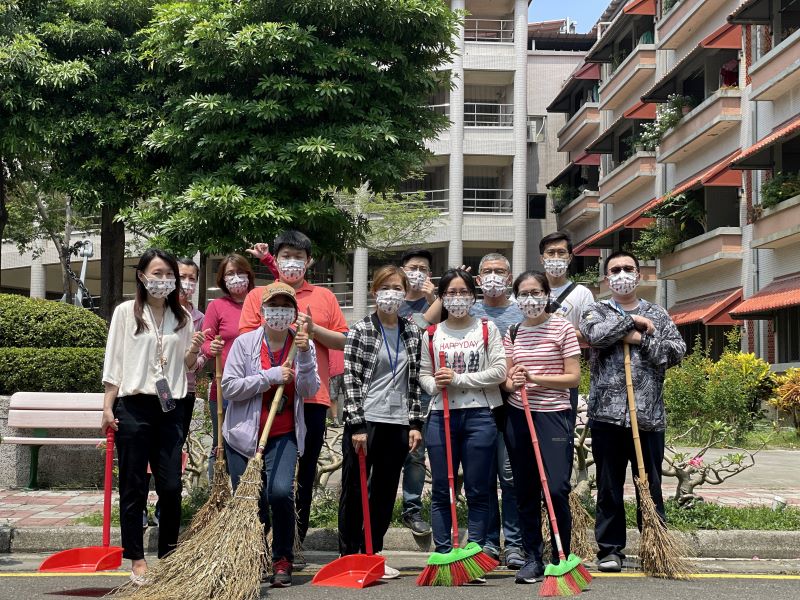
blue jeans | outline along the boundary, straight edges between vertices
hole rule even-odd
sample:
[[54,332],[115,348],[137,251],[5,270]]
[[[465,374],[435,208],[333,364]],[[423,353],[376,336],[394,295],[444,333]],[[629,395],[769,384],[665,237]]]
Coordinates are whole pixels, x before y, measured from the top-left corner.
[[[409,453],[404,463],[402,479],[403,505],[403,516],[418,514],[422,511],[422,495],[425,482],[426,467],[425,462],[425,441],[427,434],[423,427],[423,441],[414,451]],[[428,394],[422,393],[420,398],[423,415],[427,413],[431,398]]]
[[490,519],[488,527],[486,545],[500,551],[500,528],[502,516],[502,525],[506,548],[522,548],[522,537],[517,506],[517,501],[512,470],[508,453],[502,433],[497,435],[497,457],[495,473],[499,480],[502,497],[502,515],[500,513],[500,504],[497,500],[497,494],[491,494],[491,500]]
[[[293,486],[297,456],[297,444],[294,432],[269,439],[264,455],[263,485],[259,507],[260,518],[264,526],[265,537],[270,529],[270,508],[272,512],[272,526],[273,530],[272,551],[273,560],[284,558],[292,562],[295,532],[295,518]],[[235,451],[226,442],[225,451],[234,492],[250,458]]]
[[[453,471],[457,475],[459,464],[463,467],[464,490],[467,500],[469,541],[484,545],[491,507],[491,496],[496,494],[496,488],[489,476],[496,460],[496,444],[497,430],[493,416],[488,408],[471,408],[451,411],[450,419]],[[450,500],[445,443],[443,411],[432,411],[427,429],[427,443],[432,475],[432,496],[431,515],[434,545],[437,552],[448,552],[452,549]]]

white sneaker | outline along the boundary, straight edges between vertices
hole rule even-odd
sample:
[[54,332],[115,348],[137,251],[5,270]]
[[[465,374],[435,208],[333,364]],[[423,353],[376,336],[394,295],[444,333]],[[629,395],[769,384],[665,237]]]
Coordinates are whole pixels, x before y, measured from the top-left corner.
[[400,574],[399,570],[393,568],[385,563],[384,574],[382,577],[383,580],[387,580],[399,578]]

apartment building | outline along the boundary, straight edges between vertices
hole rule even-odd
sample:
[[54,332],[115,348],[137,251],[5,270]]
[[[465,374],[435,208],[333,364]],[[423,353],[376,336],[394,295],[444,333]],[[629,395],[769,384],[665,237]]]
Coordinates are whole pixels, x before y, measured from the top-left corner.
[[795,90],[800,80],[800,6],[791,0],[630,0],[612,2],[598,24],[599,37],[583,62],[566,81],[548,110],[566,113],[569,121],[559,134],[560,150],[569,153],[570,165],[550,183],[551,193],[562,199],[557,223],[575,236],[579,265],[590,265],[610,249],[635,248],[647,257],[643,265],[644,296],[667,307],[690,345],[698,335],[714,354],[720,352],[726,331],[737,324],[744,327],[743,345],[782,369],[800,360],[800,243],[800,98]]

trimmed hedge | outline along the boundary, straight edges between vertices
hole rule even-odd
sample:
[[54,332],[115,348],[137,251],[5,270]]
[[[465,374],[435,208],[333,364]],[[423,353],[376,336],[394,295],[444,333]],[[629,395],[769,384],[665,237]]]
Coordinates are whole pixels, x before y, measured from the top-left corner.
[[102,372],[105,348],[0,348],[0,394],[8,395],[20,391],[77,392],[103,392]]
[[18,295],[0,294],[0,348],[105,348],[107,336],[107,324],[103,319],[86,309],[58,302],[30,298]]

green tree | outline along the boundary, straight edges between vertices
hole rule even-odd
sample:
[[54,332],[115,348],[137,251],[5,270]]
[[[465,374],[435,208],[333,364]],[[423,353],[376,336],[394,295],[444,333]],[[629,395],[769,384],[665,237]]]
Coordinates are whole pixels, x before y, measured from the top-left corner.
[[320,247],[320,254],[339,255],[365,239],[365,220],[337,206],[330,189],[355,191],[366,181],[377,194],[394,188],[413,171],[420,170],[426,155],[423,140],[434,137],[448,121],[427,108],[428,97],[448,82],[440,70],[451,58],[457,16],[439,0],[201,0],[158,5],[143,44],[143,58],[155,71],[164,94],[161,120],[145,145],[164,166],[157,173],[157,193],[126,213],[129,221],[154,234],[154,240],[176,251],[214,253],[241,248],[254,241],[269,239],[287,225],[306,231]]

